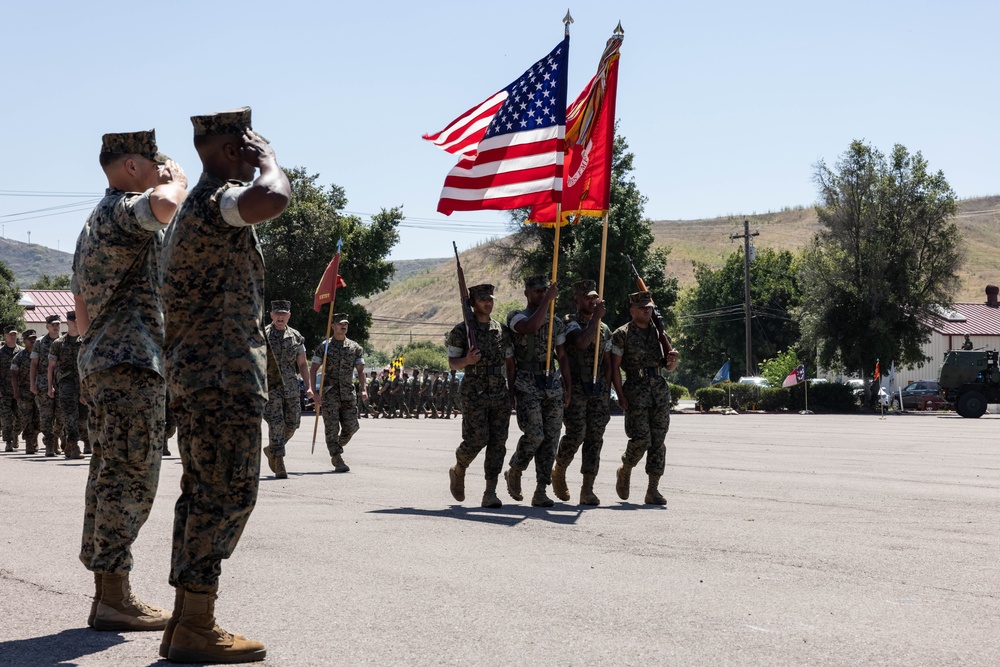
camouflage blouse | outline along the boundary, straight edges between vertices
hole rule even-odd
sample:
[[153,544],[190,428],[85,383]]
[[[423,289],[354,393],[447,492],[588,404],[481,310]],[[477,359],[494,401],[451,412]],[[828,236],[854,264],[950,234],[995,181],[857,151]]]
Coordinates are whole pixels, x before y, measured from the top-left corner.
[[81,377],[125,363],[163,375],[164,318],[159,286],[159,260],[163,225],[154,216],[149,202],[150,190],[143,193],[127,193],[119,189],[108,188],[104,197],[91,213],[78,238],[72,268],[71,291],[85,300],[90,323],[81,343],[79,365]]
[[265,328],[265,337],[274,355],[283,380],[286,395],[297,397],[299,393],[297,358],[299,354],[306,355],[304,337],[296,330],[287,326],[283,331],[275,328],[273,324],[268,324]]
[[322,365],[323,361],[324,349],[329,341],[329,346],[326,352],[326,360],[325,373],[322,381],[324,394],[330,393],[331,389],[339,390],[339,398],[354,400],[355,396],[353,381],[353,375],[359,365],[364,366],[363,348],[356,342],[348,338],[341,341],[332,338],[319,344],[313,352],[312,363]]
[[[591,342],[585,349],[581,350],[571,343],[566,345],[566,351],[572,365],[571,376],[574,381],[581,380],[589,382],[593,377],[593,365],[595,345],[595,340]],[[602,377],[604,373],[604,356],[603,352],[611,350],[611,329],[602,321],[600,325],[600,340],[602,352],[598,357],[598,377]],[[580,333],[589,325],[590,320],[582,321],[578,313],[565,315],[565,319],[567,340]]]
[[48,387],[47,372],[49,350],[53,342],[57,339],[52,338],[47,334],[37,339],[32,350],[31,357],[32,360],[37,360],[36,369],[36,388],[40,394],[46,392]]
[[184,396],[205,388],[220,388],[233,395],[254,395],[267,400],[267,355],[262,326],[264,307],[264,258],[253,226],[236,226],[224,221],[219,201],[227,190],[244,185],[237,181],[224,181],[209,174],[202,174],[164,236],[162,291],[166,329],[164,349],[168,392],[175,397]]
[[78,336],[71,336],[66,332],[52,343],[48,353],[48,360],[56,362],[54,377],[57,383],[67,380],[74,380],[78,379],[77,359],[82,349],[82,338]]
[[612,354],[621,357],[621,369],[625,371],[628,379],[637,379],[637,373],[641,368],[663,367],[663,356],[660,349],[656,328],[652,324],[644,329],[630,322],[615,330],[612,336]]

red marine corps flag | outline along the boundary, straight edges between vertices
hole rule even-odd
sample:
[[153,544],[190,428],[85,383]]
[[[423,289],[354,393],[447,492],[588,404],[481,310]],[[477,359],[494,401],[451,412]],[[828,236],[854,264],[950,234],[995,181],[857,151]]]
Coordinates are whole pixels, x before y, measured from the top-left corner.
[[337,287],[346,287],[346,284],[338,273],[342,242],[341,238],[337,244],[337,252],[327,267],[318,285],[314,294],[314,311],[321,312],[322,305],[333,302],[334,300]]
[[[623,35],[620,25],[608,41],[595,75],[567,110],[566,127],[566,152],[563,175],[561,224],[567,224],[572,216],[602,217],[609,208],[616,105],[618,66]],[[528,222],[547,224],[555,224],[557,207],[554,202],[533,206]]]

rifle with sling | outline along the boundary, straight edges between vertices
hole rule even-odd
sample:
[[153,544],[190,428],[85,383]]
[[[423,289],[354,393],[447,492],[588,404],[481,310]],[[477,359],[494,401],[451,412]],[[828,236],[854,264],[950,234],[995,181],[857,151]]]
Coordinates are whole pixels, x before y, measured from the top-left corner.
[[[673,349],[669,338],[665,333],[663,317],[654,301],[653,310],[653,320],[661,350],[664,365],[668,371],[674,370],[677,365],[677,361],[670,360],[668,356]],[[647,292],[649,291],[643,280],[639,274],[630,256],[625,255],[629,263],[639,291]]]

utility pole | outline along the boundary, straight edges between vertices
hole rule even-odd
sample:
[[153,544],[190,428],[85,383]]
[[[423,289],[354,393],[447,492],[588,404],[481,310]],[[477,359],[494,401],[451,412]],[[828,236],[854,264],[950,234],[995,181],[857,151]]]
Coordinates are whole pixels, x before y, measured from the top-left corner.
[[743,239],[744,243],[744,266],[745,288],[744,292],[745,328],[746,373],[748,377],[755,375],[752,357],[751,326],[750,268],[750,243],[751,237],[759,235],[759,230],[755,230],[751,235],[749,231],[749,221],[744,219],[744,234],[730,234],[730,240]]

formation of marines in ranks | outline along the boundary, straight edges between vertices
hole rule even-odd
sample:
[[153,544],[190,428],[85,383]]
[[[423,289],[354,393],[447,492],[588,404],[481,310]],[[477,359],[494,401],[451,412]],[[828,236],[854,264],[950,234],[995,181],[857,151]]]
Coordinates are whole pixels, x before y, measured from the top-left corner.
[[[0,429],[9,453],[24,439],[26,454],[36,454],[40,435],[46,456],[78,459],[90,453],[79,559],[93,575],[94,592],[86,625],[98,631],[164,631],[158,655],[176,663],[237,663],[264,659],[264,644],[221,629],[214,618],[222,561],[232,555],[256,502],[262,453],[275,477],[287,479],[286,446],[301,423],[300,376],[323,421],[327,448],[335,473],[350,471],[343,454],[363,418],[446,419],[462,414],[462,436],[449,477],[453,498],[464,501],[466,470],[485,448],[483,507],[502,507],[496,488],[502,471],[510,498],[523,500],[521,476],[534,461],[533,506],[550,507],[549,484],[560,501],[570,499],[565,475],[582,446],[581,504],[599,505],[594,490],[612,386],[617,390],[629,439],[615,483],[619,497],[628,499],[631,470],[646,456],[647,504],[666,504],[658,490],[669,418],[669,389],[662,373],[677,366],[677,352],[663,353],[651,325],[652,301],[648,291],[630,295],[631,321],[613,332],[599,320],[606,312],[591,280],[574,284],[577,311],[550,323],[547,308],[559,292],[543,275],[525,281],[526,306],[500,323],[492,319],[493,286],[484,284],[468,289],[474,319],[456,325],[446,337],[450,373],[414,369],[365,374],[364,349],[349,337],[346,313],[331,314],[332,335],[314,348],[308,367],[306,340],[290,325],[290,302],[272,301],[269,325],[263,326],[264,263],[254,226],[282,214],[291,199],[291,187],[268,142],[251,129],[251,110],[245,108],[190,118],[203,173],[191,192],[183,169],[157,149],[154,130],[103,135],[99,160],[109,187],[79,233],[70,283],[76,309],[66,312],[67,332],[60,335],[61,316],[49,316],[41,341],[34,330],[6,329],[0,352],[0,387]],[[182,467],[181,492],[175,504],[169,582],[176,590],[172,612],[144,601],[131,589],[132,546],[151,511],[167,441],[175,431]],[[504,472],[509,420],[513,409],[522,434]],[[599,349],[596,377],[587,363]],[[268,423],[268,444],[262,444],[262,422]]]

